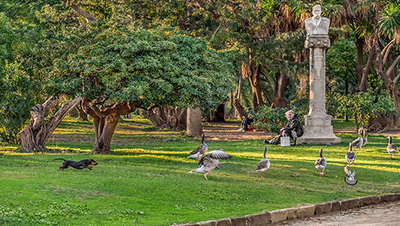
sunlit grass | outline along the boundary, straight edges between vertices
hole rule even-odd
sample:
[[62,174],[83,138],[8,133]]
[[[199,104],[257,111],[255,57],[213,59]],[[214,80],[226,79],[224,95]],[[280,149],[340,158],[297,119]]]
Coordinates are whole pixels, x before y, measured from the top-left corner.
[[332,119],[331,121],[331,125],[335,128],[341,128],[350,127],[354,127],[356,126],[355,121],[354,119],[350,119],[347,121],[344,119]]
[[[143,131],[153,125],[147,120],[136,116],[119,124],[112,145],[112,153],[108,155],[90,155],[94,140],[91,122],[78,122],[74,119],[68,118],[56,129],[54,137],[47,144],[47,148],[54,150],[47,153],[27,153],[16,151],[17,145],[4,145],[0,147],[0,221],[0,225],[50,225],[54,224],[69,225],[167,225],[243,216],[260,212],[369,195],[377,195],[395,192],[400,192],[400,154],[391,161],[385,149],[388,139],[383,136],[369,136],[367,145],[360,151],[356,149],[356,162],[349,168],[357,170],[357,178],[360,182],[355,186],[348,186],[343,179],[345,175],[343,169],[348,143],[355,139],[356,135],[343,133],[336,135],[342,138],[342,143],[333,146],[307,145],[287,147],[269,146],[267,156],[272,163],[266,178],[262,178],[254,171],[263,154],[263,144],[259,139],[233,142],[207,141],[210,151],[220,147],[233,157],[229,160],[222,160],[222,169],[212,171],[207,182],[201,174],[188,174],[189,171],[198,167],[196,160],[187,158],[190,152],[200,144],[201,139],[183,136],[174,131]],[[91,171],[68,168],[63,171],[58,171],[63,161],[54,158],[62,158],[77,161],[82,159],[93,158],[100,164]],[[320,148],[323,148],[328,165],[325,171],[325,177],[320,177],[314,166]],[[396,136],[393,143],[400,142]]]

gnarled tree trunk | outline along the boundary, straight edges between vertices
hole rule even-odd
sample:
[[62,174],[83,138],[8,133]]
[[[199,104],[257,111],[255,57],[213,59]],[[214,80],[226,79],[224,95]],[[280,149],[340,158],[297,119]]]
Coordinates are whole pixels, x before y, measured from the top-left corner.
[[173,108],[169,106],[165,106],[167,107],[159,107],[152,109],[148,111],[148,116],[149,118],[152,122],[155,127],[159,129],[169,128],[179,130],[186,130],[187,124],[186,120],[187,114],[187,109],[182,110],[180,107],[177,107]]
[[[394,70],[396,65],[400,60],[400,55],[390,65],[386,70],[385,66],[390,50],[394,44],[394,39],[381,51],[383,53],[377,52],[376,63],[376,67],[378,73],[382,79],[386,89],[388,90],[394,103],[394,106],[400,114],[400,97],[399,87],[397,86],[397,82],[400,77],[400,72],[394,78]],[[400,127],[400,116],[399,114],[390,116],[380,113],[377,118],[370,118],[368,128],[375,130],[398,130]]]
[[233,102],[233,105],[238,112],[240,116],[240,119],[243,119],[243,117],[247,117],[247,115],[244,110],[244,107],[240,104],[240,100],[236,98],[235,98]]
[[55,115],[50,118],[45,125],[45,116],[51,108],[55,106],[62,98],[62,95],[57,99],[53,100],[53,97],[50,97],[43,105],[37,104],[30,109],[31,118],[29,124],[18,134],[20,135],[23,147],[27,151],[43,151],[47,150],[45,144],[53,132],[57,127],[65,116],[81,101],[81,97],[78,97],[63,104],[61,108],[57,111]]
[[138,104],[130,104],[129,102],[117,103],[100,107],[99,109],[94,102],[90,103],[85,98],[82,102],[82,109],[93,118],[93,122],[95,131],[95,143],[93,147],[92,154],[108,154],[111,152],[110,147],[111,141],[120,117],[122,115],[126,115],[136,110]]
[[255,112],[259,106],[264,105],[262,94],[262,92],[260,82],[260,73],[261,65],[255,66],[254,63],[250,62],[247,66],[245,63],[242,63],[242,67],[241,70],[242,76],[248,78],[251,86],[252,87],[253,97],[253,108]]
[[272,103],[272,107],[279,108],[283,108],[287,107],[286,99],[285,94],[286,89],[289,82],[289,78],[286,74],[279,72],[276,75],[275,85],[274,94],[274,98]]

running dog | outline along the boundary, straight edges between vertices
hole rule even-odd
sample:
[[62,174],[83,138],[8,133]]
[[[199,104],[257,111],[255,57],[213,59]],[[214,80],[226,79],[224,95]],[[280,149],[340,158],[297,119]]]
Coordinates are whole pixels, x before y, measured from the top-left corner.
[[98,164],[95,160],[91,159],[87,159],[79,161],[79,162],[68,160],[66,160],[61,158],[57,158],[53,160],[62,160],[64,161],[62,167],[61,166],[59,170],[63,170],[71,166],[72,167],[80,170],[86,168],[87,168],[90,170],[92,170],[93,165],[98,165]]

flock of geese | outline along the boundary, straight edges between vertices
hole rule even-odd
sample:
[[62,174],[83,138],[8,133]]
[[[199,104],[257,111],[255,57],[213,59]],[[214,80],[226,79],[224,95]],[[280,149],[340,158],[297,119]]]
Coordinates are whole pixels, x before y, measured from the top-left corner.
[[[191,152],[189,158],[196,158],[198,162],[199,167],[196,169],[190,171],[189,173],[197,172],[199,173],[203,173],[206,180],[208,180],[207,175],[209,175],[211,171],[216,168],[218,169],[222,167],[222,166],[219,162],[220,159],[230,159],[232,156],[224,152],[223,149],[218,148],[214,150],[207,153],[208,147],[205,141],[205,136],[203,132],[202,139],[202,144]],[[349,166],[355,162],[356,156],[353,147],[357,148],[361,151],[363,146],[368,142],[365,129],[361,128],[358,132],[359,137],[348,145],[349,149],[345,156],[346,161]],[[267,171],[270,167],[271,163],[266,156],[267,146],[264,146],[263,155],[263,159],[259,162],[255,171],[260,173],[260,177],[263,178],[263,171],[265,177]],[[324,171],[327,165],[327,162],[323,156],[323,152],[322,147],[319,151],[319,155],[320,157],[316,160],[315,165],[321,176],[324,176]],[[346,175],[344,179],[347,184],[352,185],[357,184],[358,180],[355,179],[356,172],[354,169],[353,173],[346,164],[344,167],[344,171]],[[396,146],[392,142],[392,137],[388,135],[389,142],[387,148],[389,155],[392,160],[397,150]],[[363,133],[363,136],[360,134]]]

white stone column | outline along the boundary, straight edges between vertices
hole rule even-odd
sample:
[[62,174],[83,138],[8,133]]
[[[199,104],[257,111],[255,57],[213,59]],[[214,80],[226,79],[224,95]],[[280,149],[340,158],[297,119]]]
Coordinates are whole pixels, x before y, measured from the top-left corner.
[[325,61],[326,51],[330,46],[330,40],[328,34],[313,34],[308,36],[304,47],[310,49],[310,103],[309,114],[304,117],[305,121],[304,132],[303,136],[297,139],[298,144],[312,143],[313,144],[331,144],[340,143],[341,139],[335,136],[333,132],[333,127],[331,124],[331,116],[326,114],[325,109]]

